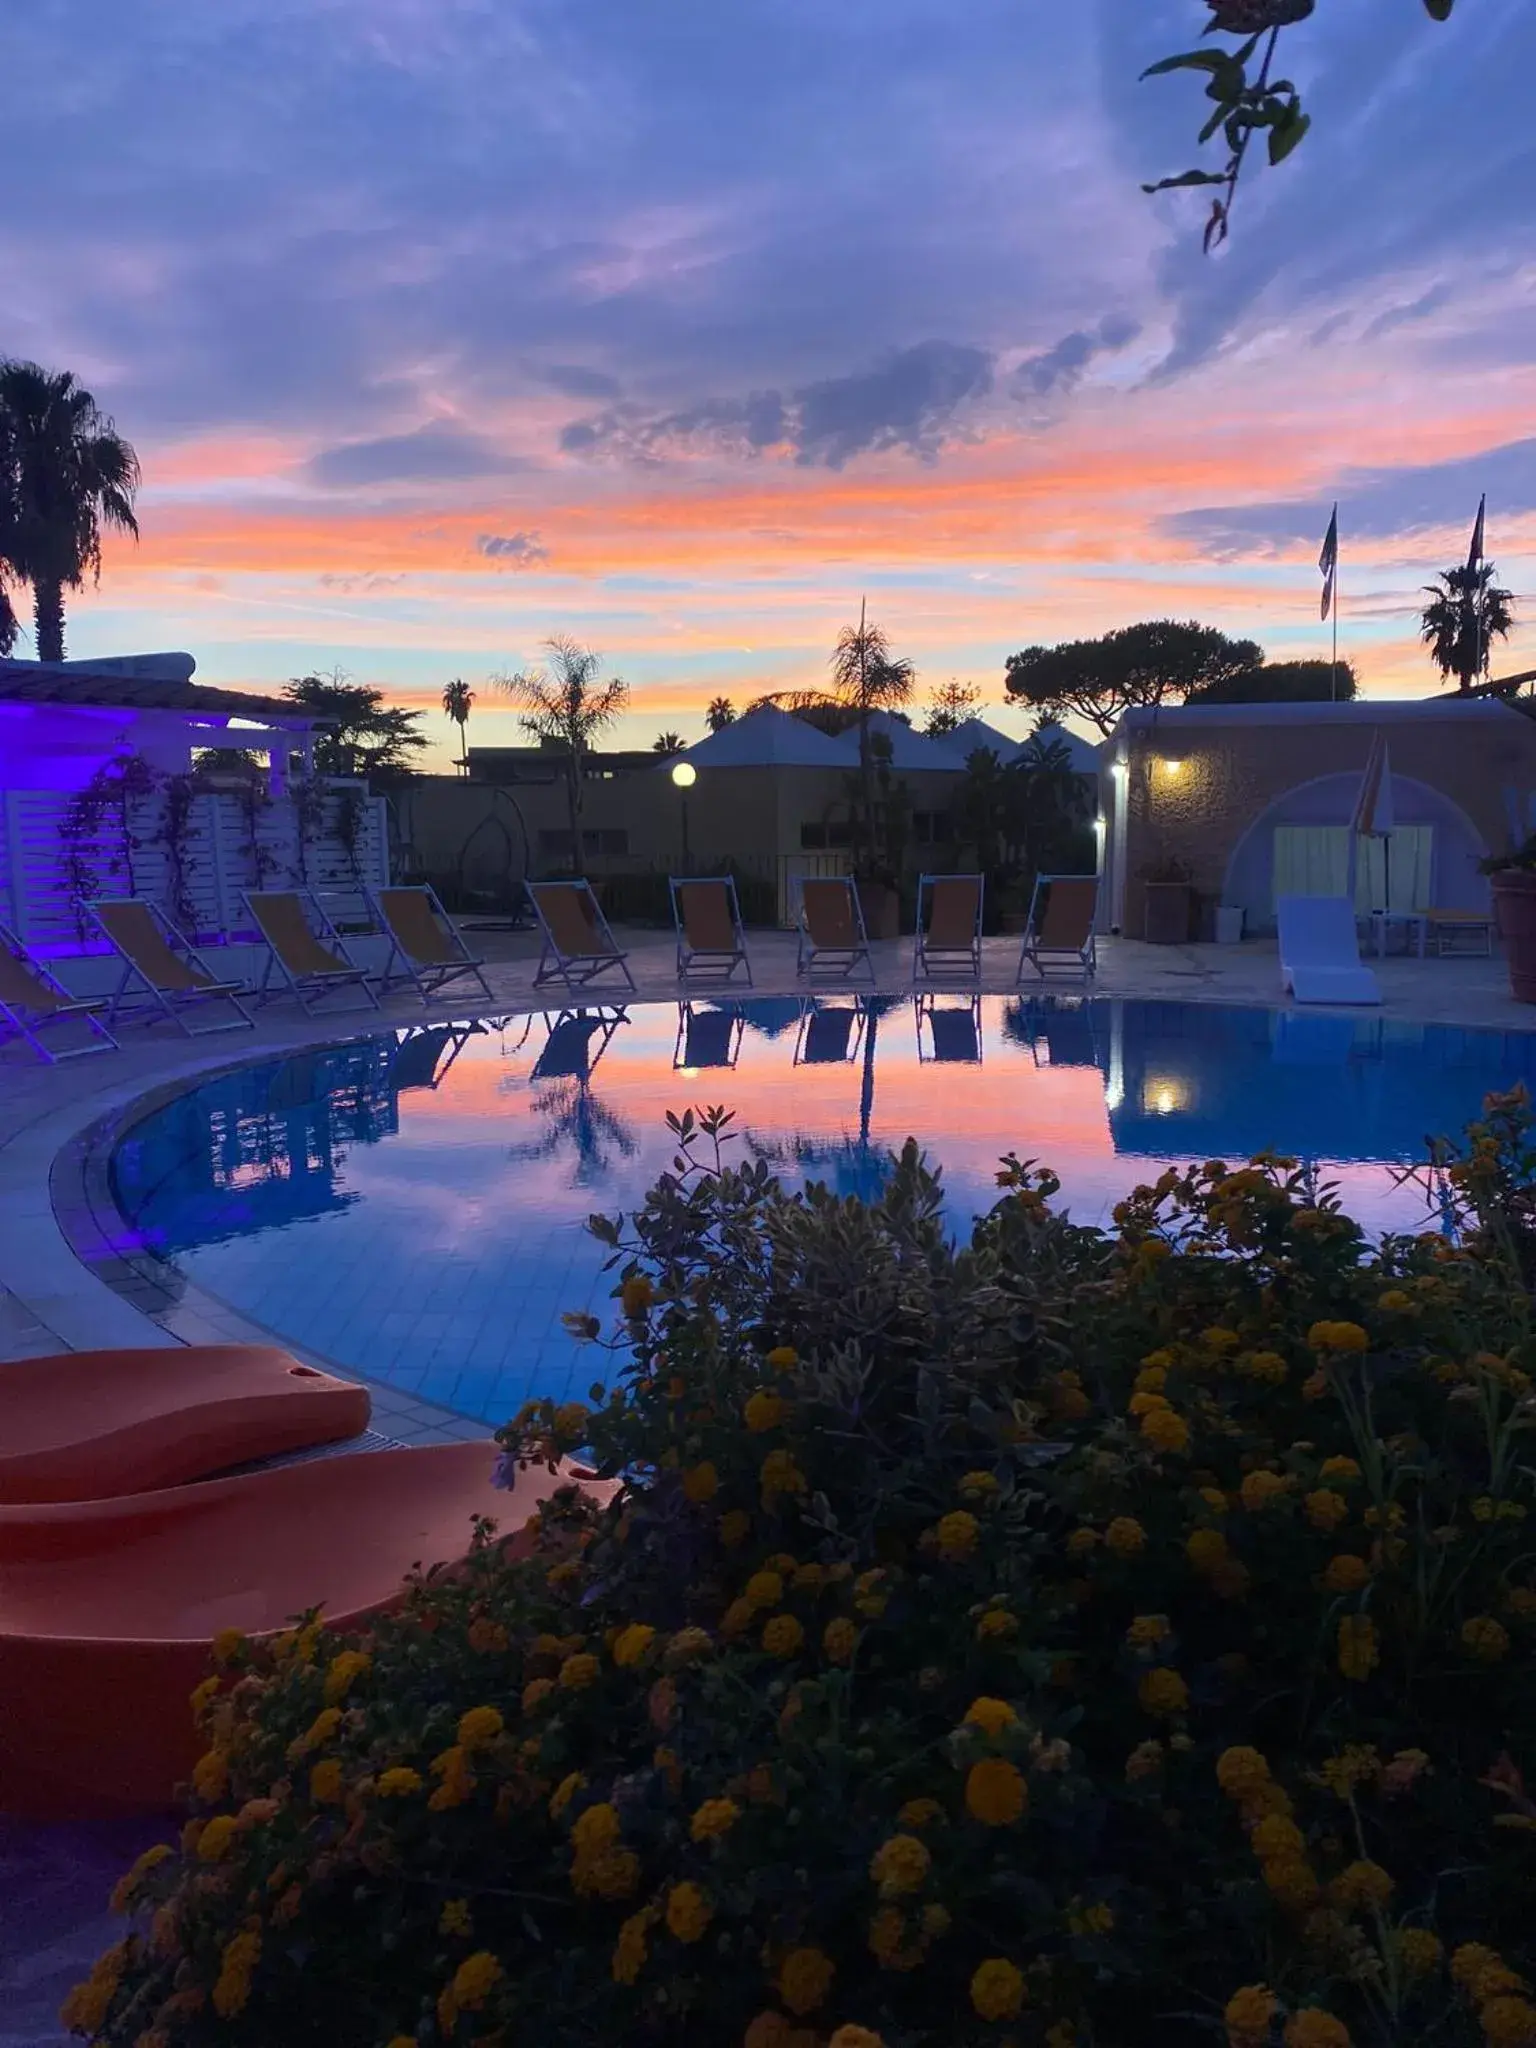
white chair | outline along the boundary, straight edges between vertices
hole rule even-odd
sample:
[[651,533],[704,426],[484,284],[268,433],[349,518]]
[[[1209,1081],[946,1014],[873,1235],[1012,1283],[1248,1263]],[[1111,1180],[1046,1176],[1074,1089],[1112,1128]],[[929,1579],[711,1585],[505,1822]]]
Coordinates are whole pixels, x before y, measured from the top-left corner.
[[1360,962],[1355,912],[1345,897],[1281,896],[1276,902],[1282,987],[1299,1003],[1377,1005],[1382,1001],[1376,976]]

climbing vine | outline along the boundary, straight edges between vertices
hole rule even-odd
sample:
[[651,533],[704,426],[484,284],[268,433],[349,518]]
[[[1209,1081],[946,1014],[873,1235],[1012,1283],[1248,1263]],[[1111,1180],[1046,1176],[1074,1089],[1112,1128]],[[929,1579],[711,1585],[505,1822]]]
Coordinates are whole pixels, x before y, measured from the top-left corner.
[[70,800],[58,824],[61,876],[73,913],[77,934],[83,944],[91,936],[85,906],[104,892],[103,884],[121,877],[130,896],[138,892],[133,856],[145,842],[136,835],[135,805],[155,792],[158,773],[136,752],[125,752],[106,761]]

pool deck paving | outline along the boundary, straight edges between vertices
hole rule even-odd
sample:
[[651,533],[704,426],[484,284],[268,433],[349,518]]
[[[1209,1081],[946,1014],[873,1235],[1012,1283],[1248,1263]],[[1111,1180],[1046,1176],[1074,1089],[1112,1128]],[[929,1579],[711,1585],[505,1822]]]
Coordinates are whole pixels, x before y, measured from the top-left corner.
[[[493,993],[488,1002],[467,982],[426,1008],[413,994],[394,995],[383,1006],[307,1017],[290,1001],[258,1011],[256,1029],[191,1039],[165,1025],[123,1027],[121,1052],[47,1067],[13,1044],[0,1053],[0,1362],[81,1348],[231,1341],[263,1335],[198,1288],[178,1288],[173,1306],[158,1305],[152,1282],[123,1274],[99,1172],[92,1187],[90,1136],[147,1095],[253,1059],[408,1024],[601,1003],[678,1000],[672,933],[620,929],[637,985],[633,995],[606,982],[575,996],[533,986],[539,946],[532,933],[474,934]],[[55,2020],[60,1998],[116,1933],[104,1897],[127,1860],[158,1833],[155,1821],[41,1828],[0,1820],[0,2048],[58,2048],[66,2039]],[[1283,1007],[1274,944],[1158,946],[1111,938],[1101,942],[1094,996]],[[1387,1019],[1506,1031],[1536,1030],[1536,1008],[1513,1002],[1502,959],[1394,957],[1375,961]],[[357,1448],[483,1437],[482,1425],[375,1383],[373,1431]],[[749,935],[756,995],[800,993],[793,934],[762,930]],[[981,994],[1009,994],[1016,986],[1019,941],[995,937],[984,942]],[[883,993],[911,990],[911,941],[873,946],[877,986]],[[1060,994],[1081,993],[1077,984],[1051,983]]]

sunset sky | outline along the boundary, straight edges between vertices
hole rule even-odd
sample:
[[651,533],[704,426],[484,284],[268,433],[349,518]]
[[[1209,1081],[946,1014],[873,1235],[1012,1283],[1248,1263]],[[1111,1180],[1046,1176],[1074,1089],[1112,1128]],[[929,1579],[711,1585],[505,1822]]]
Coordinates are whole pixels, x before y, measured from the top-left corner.
[[440,761],[450,737],[437,697],[454,674],[483,691],[472,740],[516,738],[486,679],[535,658],[542,635],[565,630],[601,649],[634,686],[631,743],[670,725],[696,737],[705,701],[814,679],[862,594],[928,683],[970,677],[999,705],[1004,658],[1018,647],[1173,612],[1259,638],[1274,656],[1326,653],[1315,561],[1332,499],[1341,500],[1343,647],[1380,695],[1438,687],[1414,640],[1418,585],[1464,552],[1479,492],[1488,492],[1488,549],[1525,605],[1496,671],[1536,666],[1536,151],[1528,107],[1536,28],[1531,0],[1469,0],[1440,28],[1411,0],[1329,0],[1282,45],[1317,125],[1296,158],[1240,193],[1230,248],[1202,257],[1199,198],[1142,196],[1140,182],[1187,166],[1204,102],[1192,77],[1136,82],[1147,62],[1198,39],[1200,0],[284,0],[54,0],[1,18],[0,350],[77,371],[142,454],[141,545],[112,545],[101,587],[70,607],[72,655],[186,647],[204,680],[262,686],[333,665],[429,711]]

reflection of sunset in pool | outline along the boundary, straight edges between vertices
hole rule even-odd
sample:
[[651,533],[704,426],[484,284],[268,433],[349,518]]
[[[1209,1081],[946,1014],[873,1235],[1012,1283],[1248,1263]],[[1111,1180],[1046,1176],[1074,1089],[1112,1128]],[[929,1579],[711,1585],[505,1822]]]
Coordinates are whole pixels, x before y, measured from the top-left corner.
[[1423,1195],[1395,1185],[1388,1166],[1422,1157],[1426,1137],[1460,1129],[1489,1090],[1530,1076],[1536,1053],[1529,1037],[1397,1024],[1383,1018],[1272,1013],[1199,1004],[942,997],[936,1001],[764,998],[731,1007],[646,1004],[393,1033],[220,1076],[155,1112],[126,1136],[113,1162],[119,1205],[146,1243],[202,1287],[280,1335],[341,1365],[493,1422],[531,1392],[581,1391],[592,1372],[559,1321],[564,1311],[601,1304],[606,1284],[586,1217],[634,1208],[674,1155],[665,1112],[719,1103],[734,1112],[731,1157],[764,1159],[790,1184],[820,1179],[841,1193],[876,1194],[889,1151],[914,1135],[943,1171],[950,1218],[959,1231],[994,1201],[996,1160],[1006,1151],[1049,1164],[1062,1179],[1061,1202],[1081,1221],[1098,1221],[1130,1186],[1166,1165],[1273,1148],[1316,1162],[1370,1229],[1424,1227]]

